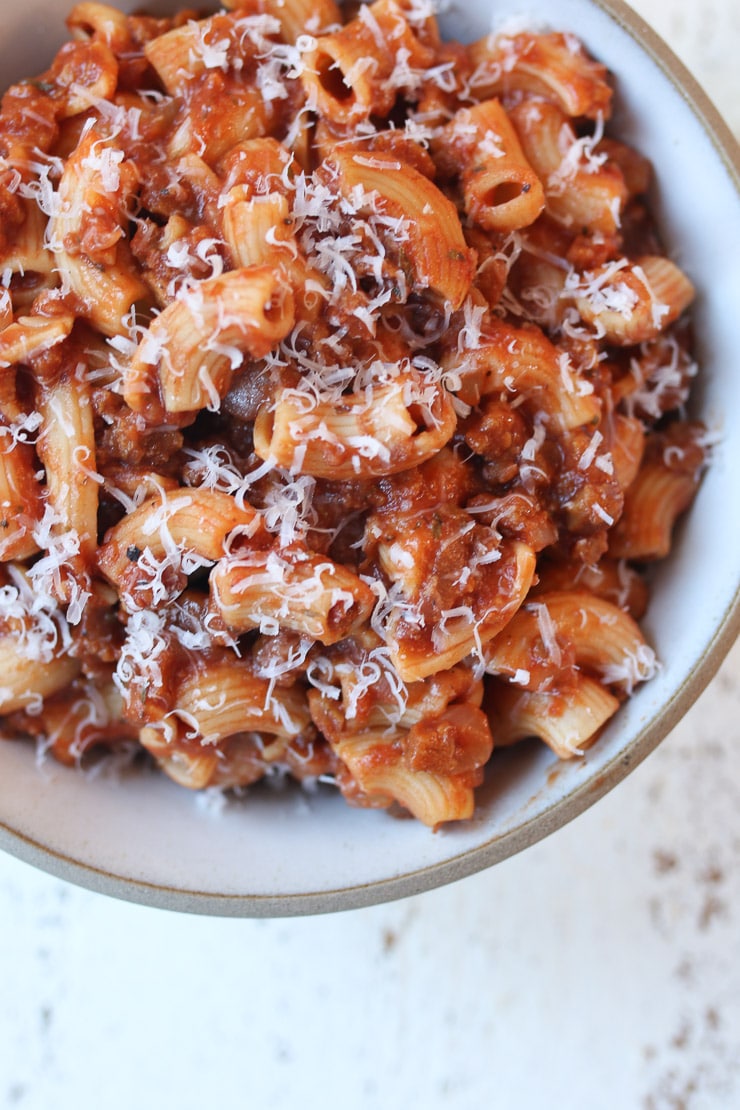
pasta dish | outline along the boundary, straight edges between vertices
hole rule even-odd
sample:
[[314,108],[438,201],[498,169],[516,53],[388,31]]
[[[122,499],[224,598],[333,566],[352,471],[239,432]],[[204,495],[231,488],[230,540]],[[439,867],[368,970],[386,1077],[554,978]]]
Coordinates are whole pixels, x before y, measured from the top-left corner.
[[581,756],[657,661],[638,624],[649,604],[645,568],[670,552],[675,523],[694,497],[707,456],[707,432],[684,413],[695,365],[686,313],[695,290],[663,247],[649,209],[650,162],[608,130],[613,92],[605,68],[569,32],[500,32],[468,45],[442,39],[428,0],[382,0],[339,8],[332,0],[229,0],[219,12],[128,16],[101,2],[79,2],[68,15],[69,39],[42,75],[10,87],[0,104],[0,660],[0,729],[5,739],[28,738],[65,765],[86,764],[98,751],[139,755],[186,788],[241,789],[273,775],[331,783],[354,805],[399,809],[432,827],[470,817],[494,749],[536,737],[563,759]]

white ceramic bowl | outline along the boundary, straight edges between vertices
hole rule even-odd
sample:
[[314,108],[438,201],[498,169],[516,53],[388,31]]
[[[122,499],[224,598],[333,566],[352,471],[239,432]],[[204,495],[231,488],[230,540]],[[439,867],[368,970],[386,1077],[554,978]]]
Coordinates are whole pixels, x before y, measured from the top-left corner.
[[[489,31],[494,7],[497,27],[513,19],[534,27],[574,31],[616,77],[617,107],[613,130],[652,158],[658,175],[653,201],[669,250],[699,288],[695,317],[702,374],[695,396],[695,412],[722,436],[694,506],[679,528],[674,553],[656,576],[655,592],[644,627],[662,662],[662,670],[623,707],[597,745],[583,759],[560,764],[545,746],[513,748],[496,755],[489,784],[481,791],[474,821],[433,834],[416,822],[393,819],[383,812],[350,810],[337,794],[259,790],[216,815],[162,776],[92,779],[49,763],[38,769],[30,745],[0,743],[0,847],[57,875],[102,892],[170,909],[243,916],[300,914],[355,907],[414,893],[466,876],[519,851],[571,819],[617,784],[668,732],[704,688],[737,635],[740,619],[740,379],[736,370],[740,274],[733,248],[740,242],[740,155],[727,129],[692,78],[655,34],[619,0],[478,0],[466,0],[442,20],[447,35],[466,40]],[[67,0],[28,0],[3,12],[0,70],[4,82],[39,72],[62,39]],[[140,4],[118,1],[129,10]]]

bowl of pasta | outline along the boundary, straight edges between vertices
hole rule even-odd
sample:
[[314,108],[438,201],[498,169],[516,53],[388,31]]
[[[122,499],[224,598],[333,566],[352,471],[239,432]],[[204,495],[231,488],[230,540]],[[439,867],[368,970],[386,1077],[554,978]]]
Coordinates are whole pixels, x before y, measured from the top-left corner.
[[740,449],[735,323],[740,275],[727,264],[727,244],[740,239],[740,161],[727,128],[674,56],[620,0],[476,0],[436,15],[426,0],[381,0],[338,8],[333,0],[230,0],[223,7],[31,0],[5,17],[0,47],[7,90],[0,106],[0,296],[2,547],[0,574],[0,846],[35,865],[102,892],[170,909],[246,916],[308,913],[353,907],[422,891],[492,865],[555,830],[613,788],[669,731],[706,685],[737,634],[740,615],[734,470]]

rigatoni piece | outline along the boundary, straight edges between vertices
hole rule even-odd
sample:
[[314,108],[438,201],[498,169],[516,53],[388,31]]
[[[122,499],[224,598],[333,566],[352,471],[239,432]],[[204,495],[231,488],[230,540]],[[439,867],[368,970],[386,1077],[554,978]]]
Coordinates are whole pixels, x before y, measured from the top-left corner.
[[107,533],[98,553],[98,566],[105,578],[117,589],[124,605],[132,611],[168,602],[184,589],[188,575],[205,566],[209,566],[225,555],[227,539],[233,534],[250,539],[260,532],[261,526],[259,515],[250,506],[240,506],[231,495],[214,490],[181,489],[169,492],[163,488],[127,515]]
[[184,287],[176,300],[166,307],[151,323],[126,369],[124,380],[124,397],[133,410],[146,415],[154,410],[155,421],[161,419],[157,403],[160,396],[163,413],[188,413],[207,407],[216,410],[230,383],[233,370],[241,364],[244,353],[256,358],[263,356],[287,334],[293,323],[293,294],[278,273],[268,267],[245,267]]
[[399,89],[407,79],[406,72],[431,65],[434,55],[428,44],[424,43],[406,16],[405,5],[394,0],[377,0],[360,8],[357,17],[336,31],[325,35],[303,54],[304,68],[301,76],[310,106],[332,121],[344,123],[356,123],[373,115],[385,115],[391,110]]
[[519,610],[506,627],[485,649],[486,673],[507,678],[518,686],[540,691],[561,685],[561,673],[571,673],[574,666],[598,678],[624,696],[639,683],[651,677],[655,669],[655,658],[636,622],[627,612],[608,600],[583,589],[574,588],[540,593]]
[[452,352],[444,356],[442,363],[444,370],[460,379],[455,391],[464,403],[477,405],[481,398],[493,393],[502,392],[512,401],[524,405],[528,412],[545,414],[555,428],[570,429],[597,421],[601,411],[601,402],[589,381],[571,366],[567,352],[558,349],[539,329],[529,325],[519,327],[493,317],[487,323],[478,346],[474,351]]
[[127,19],[123,12],[111,5],[93,0],[83,0],[73,6],[66,18],[66,24],[75,40],[85,42],[92,38],[104,42],[115,52],[119,54],[132,46]]
[[8,450],[4,437],[0,441],[0,562],[28,559],[40,550],[34,533],[43,515],[43,490],[37,474],[37,469],[32,448],[28,444],[18,443]]
[[99,491],[104,479],[97,473],[94,416],[89,385],[79,366],[72,371],[67,371],[51,383],[37,390],[37,409],[42,418],[37,447],[39,457],[45,469],[47,503],[53,509],[56,520],[54,527],[57,533],[74,533],[79,545],[79,554],[88,563],[93,562],[97,548]]
[[264,407],[258,416],[254,428],[254,449],[260,457],[297,473],[336,479],[393,474],[423,462],[438,452],[452,436],[456,422],[453,406],[446,392],[438,385],[424,382],[420,375],[407,371],[367,392],[344,395],[338,405],[319,403],[299,390],[283,389],[278,391],[272,408]]
[[431,291],[450,303],[453,309],[459,308],[469,290],[474,271],[474,255],[467,246],[454,205],[424,174],[394,156],[378,152],[366,155],[336,148],[325,162],[328,177],[342,194],[350,200],[360,194],[362,206],[397,223],[396,236],[400,244],[401,261],[408,274],[412,288]]
[[48,241],[55,256],[55,264],[77,297],[82,312],[95,328],[107,336],[118,336],[125,330],[123,322],[136,300],[147,298],[148,290],[135,269],[128,244],[124,237],[124,228],[128,221],[128,209],[138,176],[118,143],[94,126],[84,129],[79,143],[65,164],[58,187],[58,203],[49,223]]
[[9,714],[31,707],[39,708],[45,698],[64,688],[76,677],[80,670],[80,661],[63,655],[50,659],[40,666],[38,660],[18,652],[17,636],[13,635],[0,636],[0,666],[2,673],[0,684],[0,713]]
[[644,460],[634,480],[626,492],[624,510],[610,537],[609,550],[612,557],[643,561],[664,558],[670,550],[676,522],[694,498],[706,460],[706,451],[702,443],[705,433],[702,427],[685,423],[677,423],[664,433],[654,433],[649,437]]
[[367,585],[354,573],[327,557],[294,545],[290,548],[245,551],[221,559],[210,575],[210,588],[213,607],[230,631],[239,633],[258,627],[265,633],[285,628],[304,634],[325,644],[333,644],[349,635],[367,620],[375,604],[375,596]]
[[643,256],[631,261],[624,256],[596,270],[570,276],[564,285],[563,297],[573,301],[581,318],[596,329],[598,337],[619,346],[631,346],[654,339],[676,320],[693,301],[694,291],[689,280],[676,265],[666,258],[654,256]]
[[497,682],[492,688],[487,706],[497,724],[497,744],[507,746],[529,737],[537,737],[546,743],[560,759],[569,759],[580,755],[595,742],[601,729],[619,708],[620,702],[603,684],[586,675],[576,673],[563,688],[554,687],[545,691],[523,690],[503,682]]
[[568,116],[594,118],[609,115],[612,95],[605,66],[589,56],[576,36],[559,33],[535,33],[526,31],[516,34],[491,34],[471,44],[469,51],[473,72],[469,85],[473,93],[480,99],[514,93],[525,93],[528,97],[550,97]]
[[517,132],[525,157],[543,184],[547,214],[564,227],[587,232],[592,235],[611,236],[618,232],[628,193],[622,173],[616,164],[609,161],[605,152],[598,152],[599,131],[589,137],[578,138],[568,116],[555,105],[540,100],[525,100],[511,109],[510,119]]
[[459,172],[465,210],[472,220],[487,231],[504,232],[515,230],[532,224],[544,209],[545,199],[541,182],[527,161],[516,133],[501,103],[495,98],[472,107],[459,109],[450,123],[436,135],[433,149],[438,163],[449,164],[450,170]]

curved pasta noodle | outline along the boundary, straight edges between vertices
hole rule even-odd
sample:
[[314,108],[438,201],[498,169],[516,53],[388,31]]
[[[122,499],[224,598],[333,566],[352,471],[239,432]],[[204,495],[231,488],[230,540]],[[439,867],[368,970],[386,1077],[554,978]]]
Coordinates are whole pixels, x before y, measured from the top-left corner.
[[428,460],[446,444],[454,432],[456,421],[451,399],[441,387],[425,383],[417,373],[405,372],[386,384],[374,387],[371,393],[345,395],[339,405],[317,404],[303,394],[289,389],[279,391],[272,409],[264,408],[258,415],[254,429],[254,449],[259,456],[298,473],[327,478],[367,477],[392,474]]
[[406,732],[399,730],[389,736],[387,730],[375,732],[368,730],[358,735],[342,734],[330,741],[333,750],[345,766],[364,796],[363,804],[382,807],[398,802],[424,824],[432,828],[451,820],[461,820],[471,816],[474,808],[474,786],[479,784],[482,767],[490,756],[493,743],[487,718],[481,710],[469,705],[450,706],[440,717],[423,721]]
[[74,533],[81,558],[90,562],[95,557],[97,542],[99,490],[103,480],[96,470],[96,453],[93,411],[89,385],[80,374],[66,373],[51,384],[38,391],[37,408],[42,420],[37,446],[39,457],[45,468],[47,502],[55,512],[57,532]]
[[152,321],[126,369],[123,385],[126,402],[134,411],[146,414],[159,395],[165,413],[189,413],[205,407],[217,408],[230,383],[232,372],[247,354],[254,358],[262,357],[287,334],[293,323],[293,295],[274,270],[264,267],[248,267],[231,271],[187,288]]
[[24,444],[16,444],[11,451],[0,451],[0,562],[25,559],[35,554],[39,549],[34,533],[43,515],[43,500],[42,489],[36,473],[36,465],[32,448]]
[[542,692],[534,690],[522,690],[500,681],[494,684],[488,705],[489,710],[500,724],[497,730],[497,743],[506,746],[529,737],[537,737],[546,743],[560,759],[569,759],[580,755],[594,743],[603,727],[619,708],[619,701],[603,684],[584,674],[574,674],[562,690],[557,688]]
[[108,531],[98,554],[98,566],[105,578],[115,587],[126,604],[135,609],[169,600],[183,589],[188,573],[215,562],[225,554],[228,537],[235,533],[251,539],[261,528],[260,516],[249,506],[240,507],[230,495],[214,490],[182,489],[171,493],[162,490],[146,500]]
[[258,627],[264,631],[287,628],[311,637],[325,644],[332,644],[346,637],[367,620],[375,604],[375,596],[356,574],[327,557],[294,547],[282,551],[271,549],[245,552],[220,560],[210,576],[210,588],[213,606],[230,631],[239,633]]
[[473,789],[465,783],[451,776],[409,770],[399,762],[392,762],[385,754],[393,748],[386,742],[374,742],[371,737],[345,739],[334,747],[335,752],[346,765],[366,797],[364,804],[386,808],[394,801],[399,803],[421,822],[431,828],[448,821],[469,819],[472,815],[474,807]]
[[[280,20],[281,36],[286,42],[294,45],[305,31],[312,35],[324,33],[334,26],[341,24],[341,10],[333,0],[261,0],[261,9]],[[224,7],[230,9],[249,8],[249,0],[224,0]]]
[[397,223],[396,235],[401,264],[408,271],[412,287],[430,290],[450,303],[453,308],[459,308],[470,288],[474,270],[474,256],[466,244],[454,205],[424,174],[393,156],[378,151],[366,156],[352,151],[345,152],[335,148],[325,163],[332,180],[343,195],[351,199],[360,191],[364,203],[374,214],[381,214]]
[[311,683],[316,688],[310,692],[311,713],[316,724],[328,737],[336,740],[342,735],[394,727],[405,731],[426,720],[440,718],[452,705],[465,704],[480,708],[483,696],[483,684],[468,665],[462,664],[407,684],[402,681],[392,666],[388,648],[378,634],[362,629],[324,654],[314,654],[309,670]]
[[304,56],[303,84],[311,107],[316,107],[323,116],[345,124],[368,118],[373,114],[385,116],[391,109],[404,76],[395,79],[399,60],[403,62],[404,70],[428,65],[433,57],[432,51],[422,42],[405,16],[404,5],[393,0],[377,0],[360,11],[357,17],[338,30],[323,36]]
[[638,571],[626,561],[603,557],[594,567],[572,560],[542,561],[538,567],[538,582],[532,589],[529,595],[533,601],[542,593],[573,589],[586,589],[589,593],[603,598],[627,612],[637,621],[645,614],[649,598],[648,587]]
[[223,654],[188,668],[178,680],[172,696],[172,708],[142,729],[139,735],[141,744],[152,754],[161,768],[178,783],[193,789],[201,789],[208,785],[245,785],[257,780],[284,755],[287,744],[309,726],[310,718],[305,694],[297,688],[275,689],[269,681],[255,676],[243,662]]
[[491,318],[476,350],[462,354],[454,351],[443,358],[442,365],[447,372],[458,375],[460,384],[455,391],[462,401],[473,406],[483,397],[495,391],[505,392],[513,398],[523,397],[527,407],[550,418],[554,425],[566,430],[594,422],[600,415],[601,403],[589,382],[570,370],[567,355],[561,351],[538,329],[531,326],[518,327]]
[[[123,228],[128,218],[127,209],[136,180],[136,172],[126,161],[121,146],[92,126],[85,130],[75,150],[66,161],[58,187],[58,205],[49,222],[48,240],[55,257],[55,264],[79,300],[83,313],[98,330],[107,336],[118,336],[123,330],[123,321],[136,301],[147,298],[148,288],[136,272]],[[85,222],[88,218],[93,225],[87,229]],[[98,252],[91,257],[90,250]]]
[[57,106],[58,119],[68,119],[85,113],[93,102],[113,98],[118,82],[118,59],[103,39],[68,43],[61,48],[48,75],[56,80],[57,86],[66,93]]
[[572,36],[560,33],[540,34],[524,32],[515,35],[493,33],[471,44],[469,51],[473,72],[469,84],[479,99],[515,92],[550,97],[568,116],[594,118],[609,115],[612,95],[605,66],[588,57],[581,44]]
[[168,146],[168,154],[172,160],[197,158],[209,167],[216,166],[233,148],[236,144],[248,138],[262,135],[267,127],[265,104],[258,91],[247,88],[229,89],[229,95],[223,97],[221,109],[214,119],[213,114],[208,107],[208,86],[203,91],[204,108],[198,116],[190,115],[184,118],[181,124],[173,133]]
[[330,295],[328,278],[310,265],[300,250],[296,238],[296,220],[290,202],[295,193],[294,164],[288,151],[272,137],[250,139],[237,145],[230,153],[224,167],[227,187],[219,198],[219,216],[223,237],[233,261],[238,266],[265,266],[282,271],[284,281],[292,290],[296,322],[315,319]]
[[609,550],[612,557],[643,561],[664,558],[670,549],[673,531],[678,519],[691,503],[696,492],[705,458],[704,449],[697,443],[702,431],[690,425],[678,425],[675,433],[665,436],[658,434],[649,440],[645,458],[634,480],[626,491],[624,510],[610,537]]
[[180,743],[177,738],[165,739],[161,731],[151,726],[147,726],[139,731],[139,744],[153,756],[157,766],[178,785],[193,790],[201,790],[211,786],[228,787],[247,786],[262,779],[268,766],[261,757],[261,749],[258,735],[238,734],[226,739],[218,748]]
[[144,53],[149,63],[154,69],[167,93],[174,97],[184,96],[192,84],[212,71],[224,71],[243,61],[248,35],[248,27],[240,24],[239,12],[233,14],[220,12],[201,19],[190,19],[155,37],[145,44]]
[[[261,732],[283,740],[296,736],[308,726],[310,719],[304,693],[296,688],[272,689],[268,680],[255,677],[243,663],[234,659],[207,660],[204,666],[190,669],[178,682],[172,710],[163,718],[162,729],[165,739],[169,737],[171,720],[183,722],[189,731],[196,730],[200,744],[216,745],[229,736],[242,732]],[[265,750],[265,757],[268,761],[276,755]],[[278,744],[277,751],[281,751],[283,745]]]
[[297,257],[297,247],[291,229],[292,222],[287,198],[279,193],[265,196],[245,197],[243,188],[235,187],[227,194],[223,208],[222,220],[225,240],[237,267],[268,266],[272,269],[282,266],[287,266]]
[[609,161],[605,153],[596,154],[596,132],[590,141],[578,138],[568,117],[555,105],[539,101],[525,101],[511,109],[510,119],[517,132],[525,157],[543,184],[547,214],[563,226],[606,236],[614,236],[620,227],[621,217],[628,195],[623,176],[617,165]]
[[0,331],[0,368],[26,362],[35,356],[52,348],[67,338],[73,328],[74,316],[70,313],[63,313],[52,316],[36,315],[21,316]]
[[[395,669],[404,681],[415,681],[451,667],[473,653],[481,653],[484,645],[510,621],[525,598],[535,572],[535,555],[526,544],[506,542],[482,555],[478,568],[472,571],[465,588],[453,603],[445,604],[441,597],[425,596],[424,587],[404,588],[403,565],[414,544],[424,544],[425,540],[418,527],[407,537],[397,536],[390,545],[380,544],[379,558],[384,570],[396,579],[398,590],[385,622],[384,635]],[[430,607],[434,616],[427,617],[423,611]],[[489,562],[494,549],[498,558]],[[420,567],[425,568],[425,561],[420,558]]]
[[0,712],[4,714],[14,713],[30,706],[38,706],[42,700],[64,688],[76,677],[80,669],[79,661],[64,655],[53,658],[39,668],[38,661],[19,652],[16,637],[11,635],[0,636],[0,665],[2,672],[0,683]]
[[621,489],[625,490],[631,485],[639,471],[645,448],[645,433],[643,425],[638,419],[617,413],[611,417],[608,437],[613,473]]
[[613,344],[630,346],[655,338],[690,305],[694,297],[693,286],[679,268],[668,259],[654,256],[644,256],[631,263],[625,258],[594,271],[577,276],[572,283],[566,283],[565,295],[572,298],[582,319],[597,329],[600,336]]
[[73,37],[78,40],[85,41],[93,37],[104,42],[116,53],[120,53],[132,46],[127,19],[121,11],[105,3],[101,3],[96,0],[84,0],[72,7],[66,19],[66,23]]
[[528,689],[546,688],[551,681],[557,688],[559,672],[570,671],[573,665],[600,678],[602,682],[628,694],[635,685],[651,677],[655,668],[655,657],[634,619],[617,605],[584,589],[572,588],[541,593],[517,613],[507,626],[487,647],[485,655],[487,673],[505,677]]
[[241,140],[232,148],[220,167],[224,180],[224,187],[220,191],[219,208],[228,205],[231,191],[236,188],[235,199],[249,199],[288,196],[295,187],[295,167],[290,152],[272,136],[261,136]]
[[36,731],[44,753],[49,752],[62,764],[72,767],[81,767],[89,754],[96,749],[103,751],[117,751],[132,756],[137,748],[138,731],[122,718],[123,706],[120,694],[109,676],[99,678],[94,682],[77,674],[59,691],[44,698],[43,730],[29,718],[29,731]]
[[47,219],[35,200],[28,198],[20,198],[23,215],[22,221],[18,227],[11,229],[7,224],[4,230],[2,249],[0,249],[0,265],[3,271],[23,275],[32,273],[45,275],[49,284],[56,281],[54,273],[55,262],[53,252],[49,249],[46,239]]
[[505,232],[525,227],[533,223],[546,205],[541,182],[525,157],[515,130],[500,102],[493,98],[470,108],[460,109],[435,141],[435,153],[459,170],[465,210],[474,222],[488,231]]

